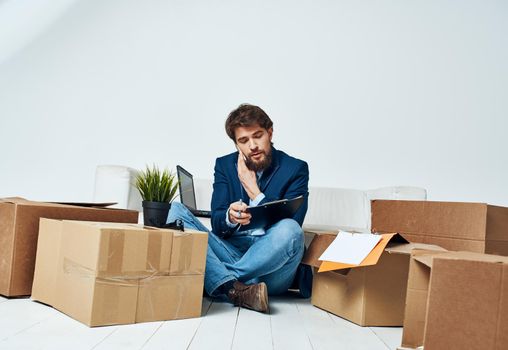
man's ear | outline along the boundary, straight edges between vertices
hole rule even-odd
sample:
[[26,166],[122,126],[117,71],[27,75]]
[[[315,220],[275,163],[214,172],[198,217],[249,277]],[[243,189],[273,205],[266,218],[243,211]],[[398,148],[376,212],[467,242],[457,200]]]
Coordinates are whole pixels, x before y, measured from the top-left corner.
[[271,127],[266,131],[268,131],[269,139],[270,143],[272,141],[273,129],[273,127]]

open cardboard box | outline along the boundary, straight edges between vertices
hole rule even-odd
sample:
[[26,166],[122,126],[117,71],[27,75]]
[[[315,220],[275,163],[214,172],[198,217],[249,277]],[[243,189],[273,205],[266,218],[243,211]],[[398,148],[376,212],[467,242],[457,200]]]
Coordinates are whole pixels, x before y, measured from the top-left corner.
[[508,208],[480,203],[421,201],[399,200],[373,200],[371,204],[372,218],[372,231],[381,233],[398,232],[410,242],[417,242],[435,244],[448,250],[459,251],[468,251],[508,256]]
[[147,227],[132,224],[110,223],[41,219],[33,288],[32,299],[48,304],[87,325],[94,326],[168,320],[201,316],[202,298],[208,234],[192,230],[180,231]]
[[402,343],[401,349],[416,349],[423,346],[425,350],[442,349],[495,350],[508,349],[508,258],[506,257],[468,252],[446,252],[414,251],[411,257]]
[[32,286],[40,218],[47,218],[94,221],[122,222],[127,223],[138,223],[138,211],[104,208],[102,204],[85,203],[75,204],[62,204],[30,201],[22,198],[5,198],[0,200],[0,294],[7,296],[21,296],[30,295]]
[[[409,243],[399,235],[394,233],[384,235],[380,243],[359,266],[344,266],[327,263],[327,270],[337,268],[332,271],[314,273],[313,289],[311,303],[316,306],[362,326],[402,326],[403,322],[410,252],[414,249],[445,250],[437,246],[415,243]],[[316,268],[321,267],[322,262],[317,260],[338,234],[333,232],[325,233],[316,233],[309,247],[302,262]]]

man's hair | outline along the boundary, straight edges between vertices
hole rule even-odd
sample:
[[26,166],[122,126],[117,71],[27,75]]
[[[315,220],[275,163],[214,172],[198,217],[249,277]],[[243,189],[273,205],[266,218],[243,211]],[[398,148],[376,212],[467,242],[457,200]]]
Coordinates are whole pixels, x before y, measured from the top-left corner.
[[267,130],[273,126],[273,122],[265,112],[259,107],[254,105],[248,104],[242,104],[230,113],[225,123],[225,127],[227,135],[236,143],[235,134],[235,129],[239,127],[247,127],[257,125]]

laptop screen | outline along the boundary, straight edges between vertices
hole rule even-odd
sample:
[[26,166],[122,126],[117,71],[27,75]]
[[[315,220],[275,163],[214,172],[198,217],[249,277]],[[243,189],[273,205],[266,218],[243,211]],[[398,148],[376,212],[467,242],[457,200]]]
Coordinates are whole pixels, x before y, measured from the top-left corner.
[[177,174],[179,182],[180,197],[181,203],[190,208],[196,209],[196,203],[194,186],[193,179],[192,175],[187,171],[178,165],[177,168]]

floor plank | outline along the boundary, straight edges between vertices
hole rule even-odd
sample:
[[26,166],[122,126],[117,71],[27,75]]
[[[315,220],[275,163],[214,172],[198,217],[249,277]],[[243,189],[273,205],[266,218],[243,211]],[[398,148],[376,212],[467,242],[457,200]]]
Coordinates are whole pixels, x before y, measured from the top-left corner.
[[256,350],[273,349],[271,327],[271,317],[269,314],[265,314],[242,308],[240,308],[233,341],[232,349],[245,350]]
[[45,305],[39,303],[33,302],[29,299],[8,299],[0,304],[0,340],[5,340],[37,324],[57,315],[58,311]]
[[371,330],[386,344],[388,348],[394,350],[401,346],[402,335],[403,327],[370,327]]
[[210,308],[212,303],[208,298],[204,298],[202,306],[202,317],[189,319],[179,320],[165,321],[145,343],[142,348],[144,350],[177,349],[187,349],[200,325]]
[[327,313],[313,306],[309,303],[305,301],[296,301],[297,308],[304,325],[305,330],[314,349],[346,349],[349,344],[343,340],[347,339],[337,327],[334,322]]
[[202,321],[197,330],[190,344],[189,349],[227,349],[231,348],[236,326],[239,310],[239,308],[225,302],[213,302],[206,316],[202,318]]
[[[62,349],[78,349],[89,350],[103,341],[103,339],[116,330],[117,326],[103,327],[95,327],[91,328],[57,311],[57,314],[9,338],[0,344],[0,348],[5,349],[19,349],[27,350],[36,349],[40,350],[45,349],[57,350]],[[55,309],[45,306],[49,309]]]
[[0,303],[1,303],[8,300],[8,299],[0,295]]
[[[145,323],[118,326],[118,329],[106,338],[99,344],[93,348],[94,350],[137,349],[152,347],[158,342],[154,341],[150,342],[151,339],[162,326],[164,322],[149,322]],[[188,333],[193,335],[192,331],[193,329],[192,322],[185,322],[182,320],[172,320],[170,321],[166,321],[172,324],[180,322],[183,327],[189,327]],[[202,315],[206,315],[207,312],[210,306],[210,301],[206,298],[204,298],[202,304]],[[160,348],[167,344],[168,337],[167,330],[169,328],[178,329],[179,326],[173,327],[170,325],[165,327],[166,331],[164,338],[166,339],[166,344],[158,344]],[[182,344],[182,348],[186,347],[190,341],[190,337],[187,342],[185,339]]]
[[202,318],[192,318],[190,319],[165,321],[145,343],[142,348],[144,350],[149,350],[172,349],[172,350],[187,349],[197,329],[202,321]]
[[324,311],[312,305],[307,301],[299,299],[296,303],[312,345],[314,349],[352,349],[387,350],[386,345],[367,327],[362,327]]
[[148,322],[146,323],[142,323],[117,326],[117,329],[99,343],[92,349],[97,350],[117,350],[123,349],[127,350],[131,349],[140,350],[143,346],[161,326],[163,322]]
[[329,317],[334,321],[337,331],[343,335],[343,340],[349,345],[343,349],[360,350],[366,349],[375,350],[387,350],[389,349],[382,340],[378,338],[374,332],[368,327],[362,327],[335,315],[328,313]]
[[240,350],[289,349],[295,350],[306,349],[325,350],[329,349],[374,350],[396,349],[401,339],[402,327],[361,327],[313,306],[306,300],[285,296],[270,299],[271,314],[263,314],[235,307],[228,303],[212,302],[207,298],[203,299],[202,313],[203,317],[191,319],[117,326],[90,328],[48,306],[26,299],[0,299],[0,349],[87,349],[101,350],[108,349],[142,349],[146,350],[175,349],[236,349]]
[[312,349],[312,346],[306,332],[301,318],[293,298],[283,297],[278,297],[272,298],[270,304],[273,348],[282,350],[289,349]]

